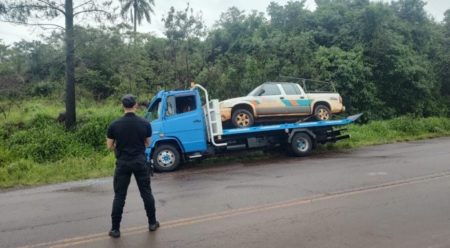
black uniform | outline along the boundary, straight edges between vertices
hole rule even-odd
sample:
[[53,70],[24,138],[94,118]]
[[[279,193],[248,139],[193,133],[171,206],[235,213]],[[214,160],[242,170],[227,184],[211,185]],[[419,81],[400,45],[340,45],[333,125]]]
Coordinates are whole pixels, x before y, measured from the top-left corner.
[[149,225],[156,224],[155,211],[155,204],[150,185],[149,169],[145,163],[145,139],[151,136],[151,127],[150,123],[132,113],[126,113],[124,116],[114,121],[109,127],[107,133],[107,138],[115,140],[116,167],[114,177],[114,189],[115,195],[112,208],[112,229],[120,230],[120,224],[122,217],[123,210],[127,193],[127,189],[130,182],[131,174],[134,174],[141,196],[143,200],[148,219]]

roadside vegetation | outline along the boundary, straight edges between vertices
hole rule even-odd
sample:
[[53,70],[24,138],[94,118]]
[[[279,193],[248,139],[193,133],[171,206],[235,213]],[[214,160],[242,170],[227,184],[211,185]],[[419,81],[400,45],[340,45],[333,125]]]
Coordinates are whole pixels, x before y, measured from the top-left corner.
[[[76,89],[76,124],[63,126],[70,113],[63,113],[65,95],[73,96],[73,91],[67,92],[65,85],[66,57],[64,31],[56,30],[47,33],[38,41],[22,41],[8,45],[0,39],[0,187],[43,184],[112,175],[114,166],[114,157],[104,147],[105,130],[110,121],[122,114],[118,100],[123,93],[138,94],[143,102],[161,88],[172,89],[186,88],[192,80],[207,87],[212,98],[226,99],[245,95],[256,86],[266,81],[279,80],[281,75],[332,81],[344,100],[348,114],[364,113],[360,124],[350,125],[348,132],[352,138],[323,149],[353,148],[370,145],[450,135],[450,10],[445,11],[443,21],[436,21],[424,9],[425,2],[421,0],[396,0],[388,3],[364,0],[316,0],[317,8],[313,11],[307,9],[304,1],[290,1],[284,5],[274,2],[267,6],[267,13],[245,12],[234,7],[224,11],[213,27],[206,27],[200,14],[188,6],[180,10],[171,7],[166,13],[155,13],[156,18],[163,17],[164,37],[139,32],[125,20],[121,23],[92,26],[74,25],[73,32],[75,49],[74,64],[69,64],[75,72],[74,82]],[[0,2],[0,19],[18,17],[14,12],[16,1]],[[249,156],[257,159],[269,156],[256,153]],[[242,158],[230,157],[224,158],[237,161]],[[144,11],[151,12],[153,1],[151,5]],[[29,15],[30,11],[22,11],[22,15]],[[44,11],[53,18],[52,11]]]
[[336,143],[330,146],[333,148],[356,148],[369,145],[374,145],[391,143],[429,138],[441,137],[450,135],[450,118],[440,117],[417,118],[412,116],[405,116],[388,120],[384,120],[372,121],[363,125],[357,125],[353,124],[345,127],[349,129],[346,132],[351,135],[351,138]]

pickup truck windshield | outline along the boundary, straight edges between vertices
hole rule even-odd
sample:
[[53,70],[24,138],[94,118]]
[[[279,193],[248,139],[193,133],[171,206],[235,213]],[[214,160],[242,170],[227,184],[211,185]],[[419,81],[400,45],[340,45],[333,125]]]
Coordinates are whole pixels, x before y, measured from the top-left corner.
[[248,96],[257,96],[260,91],[261,87],[262,86],[259,86],[257,87],[248,94]]

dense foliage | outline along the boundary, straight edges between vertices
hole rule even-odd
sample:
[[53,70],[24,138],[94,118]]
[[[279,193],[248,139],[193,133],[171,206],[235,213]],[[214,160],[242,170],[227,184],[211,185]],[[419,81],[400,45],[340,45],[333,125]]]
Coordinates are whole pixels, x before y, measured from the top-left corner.
[[[176,88],[187,87],[189,81],[194,80],[207,86],[215,97],[225,98],[238,96],[248,93],[250,89],[267,80],[276,80],[283,75],[332,81],[342,95],[350,113],[365,111],[370,118],[387,118],[408,114],[419,116],[447,115],[450,95],[449,69],[450,61],[450,11],[447,11],[443,23],[436,23],[424,10],[423,0],[401,0],[390,3],[372,2],[365,0],[318,0],[316,11],[305,10],[304,1],[288,2],[285,6],[273,2],[267,7],[268,18],[262,13],[254,12],[247,14],[233,7],[222,15],[214,27],[206,32],[200,16],[194,14],[191,8],[178,11],[171,8],[164,18],[166,38],[155,37],[150,34],[139,34],[134,41],[131,27],[124,24],[107,28],[77,27],[75,32],[76,56],[76,82],[82,92],[89,93],[98,100],[129,91],[142,94],[152,93],[159,87]],[[54,88],[51,83],[62,84],[64,73],[62,34],[55,31],[43,41],[19,42],[10,46],[0,45],[0,84],[3,89],[17,89],[21,84],[29,87],[33,95],[44,95]]]

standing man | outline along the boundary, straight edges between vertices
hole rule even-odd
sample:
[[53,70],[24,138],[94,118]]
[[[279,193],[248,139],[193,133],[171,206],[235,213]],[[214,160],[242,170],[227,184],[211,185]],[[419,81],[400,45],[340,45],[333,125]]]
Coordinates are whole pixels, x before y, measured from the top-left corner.
[[111,123],[107,131],[107,147],[115,152],[116,160],[116,166],[113,183],[115,196],[114,197],[111,216],[112,220],[112,228],[108,235],[114,238],[120,237],[120,224],[131,175],[134,174],[145,208],[148,219],[149,231],[154,231],[159,227],[159,223],[156,219],[155,212],[155,203],[150,184],[149,168],[146,164],[145,151],[145,147],[150,146],[150,138],[152,133],[151,126],[149,122],[135,115],[137,107],[136,97],[129,94],[122,97],[122,104],[124,109],[125,115]]

